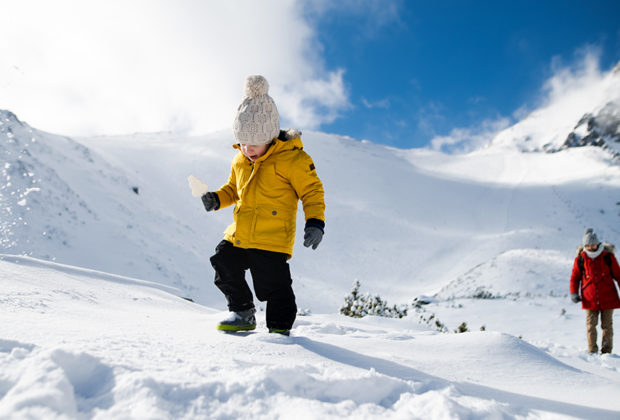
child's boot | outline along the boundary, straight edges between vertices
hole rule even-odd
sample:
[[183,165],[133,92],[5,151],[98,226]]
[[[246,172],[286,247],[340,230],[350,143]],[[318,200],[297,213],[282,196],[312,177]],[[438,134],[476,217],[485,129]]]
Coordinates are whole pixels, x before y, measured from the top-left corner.
[[287,336],[291,335],[290,334],[290,330],[288,329],[280,329],[270,328],[269,331],[269,333],[275,333]]
[[229,331],[235,332],[236,331],[243,331],[254,330],[256,327],[255,312],[257,311],[253,308],[247,310],[236,312],[231,312],[230,316],[219,323],[217,327],[218,330]]

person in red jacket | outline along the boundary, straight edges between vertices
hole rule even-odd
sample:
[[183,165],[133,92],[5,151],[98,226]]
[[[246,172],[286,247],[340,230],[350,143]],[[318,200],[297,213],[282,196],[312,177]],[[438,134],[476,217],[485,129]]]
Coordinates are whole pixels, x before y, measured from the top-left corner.
[[597,327],[599,315],[601,320],[602,338],[601,353],[611,353],[613,345],[613,310],[620,307],[620,299],[613,279],[620,284],[620,268],[612,250],[613,246],[607,247],[602,244],[592,229],[588,228],[583,237],[582,244],[574,261],[570,283],[571,300],[576,303],[582,301],[582,309],[586,310],[586,327],[588,346],[588,351],[595,354],[598,350],[597,341]]

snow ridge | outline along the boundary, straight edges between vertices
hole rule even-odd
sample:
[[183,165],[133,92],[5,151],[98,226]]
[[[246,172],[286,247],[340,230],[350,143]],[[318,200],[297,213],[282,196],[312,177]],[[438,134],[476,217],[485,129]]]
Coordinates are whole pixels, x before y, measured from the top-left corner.
[[[101,278],[100,274],[27,259],[13,261],[0,259],[0,279],[4,292],[0,305],[5,320],[4,335],[21,336],[20,340],[0,338],[0,417],[77,418],[301,418],[428,418],[463,417],[479,419],[492,417],[589,418],[615,419],[620,409],[614,396],[620,389],[620,382],[572,367],[574,355],[561,361],[541,349],[506,333],[437,334],[415,325],[415,321],[374,318],[358,320],[331,315],[303,316],[292,337],[275,336],[259,331],[240,336],[220,333],[211,326],[223,314],[183,300],[148,283],[122,283]],[[607,357],[600,361],[615,367],[615,378],[620,370],[620,359]],[[259,314],[259,327],[264,327],[264,315]],[[579,387],[587,387],[592,393],[580,393]]]

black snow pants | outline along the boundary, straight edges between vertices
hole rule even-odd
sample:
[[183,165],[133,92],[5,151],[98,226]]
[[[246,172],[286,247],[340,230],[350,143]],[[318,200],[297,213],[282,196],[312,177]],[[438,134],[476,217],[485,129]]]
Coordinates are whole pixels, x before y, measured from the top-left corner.
[[215,271],[215,284],[224,294],[230,311],[236,312],[254,308],[253,295],[245,279],[245,270],[250,270],[257,299],[262,302],[267,301],[266,316],[267,328],[274,329],[291,329],[295,320],[297,309],[294,294],[292,288],[292,280],[289,265],[287,261],[287,254],[257,249],[246,249],[235,247],[228,241],[224,240],[217,245],[215,254],[209,259]]

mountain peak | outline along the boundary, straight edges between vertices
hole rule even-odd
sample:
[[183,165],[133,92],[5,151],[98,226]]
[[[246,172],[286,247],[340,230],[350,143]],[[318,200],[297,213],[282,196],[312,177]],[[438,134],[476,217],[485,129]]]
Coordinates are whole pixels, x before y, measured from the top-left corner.
[[6,110],[4,110],[0,109],[0,130],[5,131],[4,127],[3,126],[7,124],[11,125],[15,125],[16,124],[23,127],[25,124],[21,121],[18,118],[13,112]]
[[517,149],[524,152],[540,152],[555,153],[569,148],[589,146],[599,147],[610,153],[616,161],[620,159],[620,61],[610,72],[588,76],[588,81],[572,82],[560,88],[556,88],[545,105],[533,111],[525,118],[497,134],[492,141],[492,145]]
[[616,158],[620,158],[620,101],[610,101],[601,108],[596,114],[586,113],[579,121],[573,130],[568,135],[560,150],[572,147],[597,146],[609,151]]

